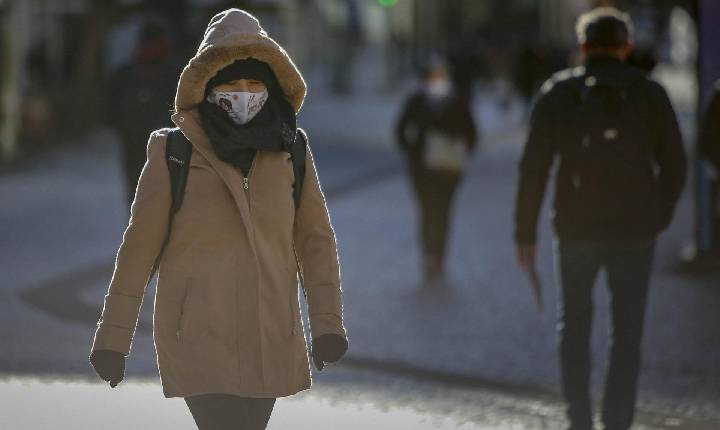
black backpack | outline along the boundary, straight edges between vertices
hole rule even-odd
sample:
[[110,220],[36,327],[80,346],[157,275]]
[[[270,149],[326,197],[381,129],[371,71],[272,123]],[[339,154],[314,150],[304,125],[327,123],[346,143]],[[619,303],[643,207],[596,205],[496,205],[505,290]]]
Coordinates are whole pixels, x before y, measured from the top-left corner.
[[[157,268],[164,250],[168,244],[175,214],[179,211],[182,205],[189,173],[192,150],[192,145],[179,128],[173,128],[168,135],[166,145],[166,162],[170,177],[171,199],[172,203],[169,210],[167,232],[162,246],[154,265],[153,274]],[[293,186],[293,197],[296,209],[300,207],[300,202],[306,167],[307,135],[303,129],[298,128],[290,152],[295,180]],[[301,144],[298,145],[298,136]]]
[[571,193],[576,204],[574,214],[581,217],[581,212],[590,211],[589,218],[611,218],[631,207],[646,203],[651,206],[656,193],[654,147],[645,107],[636,97],[629,96],[640,78],[622,84],[603,82],[591,75],[576,77],[574,88],[577,99],[573,114],[574,119],[566,127],[573,131],[567,144],[569,148],[565,161],[569,183],[562,186],[575,190]]

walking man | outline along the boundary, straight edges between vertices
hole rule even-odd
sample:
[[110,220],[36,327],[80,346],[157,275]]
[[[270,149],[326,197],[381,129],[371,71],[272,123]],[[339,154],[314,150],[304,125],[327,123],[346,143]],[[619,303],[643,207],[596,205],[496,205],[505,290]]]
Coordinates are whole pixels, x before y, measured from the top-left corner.
[[532,111],[529,134],[521,161],[515,218],[515,238],[519,266],[528,271],[534,267],[536,251],[536,226],[549,175],[557,158],[554,211],[556,267],[561,293],[559,312],[559,346],[562,382],[571,430],[589,430],[593,428],[590,389],[591,364],[590,339],[593,308],[592,287],[600,269],[606,270],[610,293],[612,318],[610,362],[605,387],[602,419],[605,430],[628,430],[633,421],[641,356],[641,342],[649,281],[656,238],[669,224],[686,178],[686,158],[675,114],[664,88],[624,62],[632,48],[632,24],[628,16],[613,8],[598,8],[580,17],[576,28],[579,43],[585,59],[584,66],[560,72],[544,85]]

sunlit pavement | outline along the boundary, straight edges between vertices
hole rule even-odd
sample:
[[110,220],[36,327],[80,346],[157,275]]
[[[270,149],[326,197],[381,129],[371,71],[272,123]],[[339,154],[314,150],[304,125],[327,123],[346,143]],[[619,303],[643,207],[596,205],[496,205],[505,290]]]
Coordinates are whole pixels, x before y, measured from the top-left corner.
[[[134,428],[139,429],[195,429],[192,419],[182,399],[164,399],[159,396],[160,388],[157,384],[141,383],[123,384],[111,393],[105,392],[110,389],[97,383],[62,382],[46,383],[19,379],[0,383],[0,391],[3,397],[3,414],[0,418],[0,426],[5,429],[42,430],[56,428],[79,430],[104,428],[108,430]],[[269,430],[278,429],[453,429],[512,428],[480,425],[436,410],[418,410],[430,406],[420,403],[413,405],[385,403],[332,398],[329,393],[316,390],[311,394],[302,394],[289,399],[282,399],[277,403],[269,426]],[[544,428],[532,426],[523,428]]]
[[[291,397],[278,400],[268,430],[407,430],[453,429],[468,430],[559,430],[564,428],[562,403],[555,395],[531,395],[478,388],[464,388],[381,373],[354,369],[350,366],[332,366],[316,378],[313,389]],[[15,377],[0,379],[0,397],[3,407],[0,417],[0,429],[19,430],[70,429],[75,430],[156,429],[191,430],[196,428],[182,398],[164,399],[157,379],[129,378],[113,390],[106,384],[87,380],[47,379]],[[640,411],[636,430],[686,429],[691,430],[718,430],[716,423],[653,415]]]
[[[352,382],[344,379],[352,375],[341,369],[334,382],[316,383],[314,389],[286,399],[279,399],[268,429],[418,429],[527,429],[554,428],[550,423],[558,424],[551,409],[538,404],[522,412],[523,406],[517,401],[496,396],[490,405],[490,398],[479,392],[469,393],[456,390],[430,390],[415,383],[405,381],[395,384],[384,382],[381,388],[377,386],[377,376],[359,373]],[[0,417],[0,428],[36,430],[54,428],[81,430],[102,428],[107,430],[132,428],[145,429],[194,429],[192,419],[182,399],[163,399],[158,382],[122,382],[115,390],[97,382],[57,380],[53,382],[26,378],[14,378],[0,382],[0,398],[3,404],[3,413]]]
[[[192,419],[182,399],[163,399],[158,396],[159,386],[135,383],[119,387],[114,393],[105,393],[107,387],[89,383],[58,383],[48,384],[20,380],[15,382],[0,384],[0,390],[10,397],[3,402],[5,412],[0,419],[1,428],[36,430],[58,428],[79,430],[104,428],[109,430],[133,428],[142,429],[195,429]],[[375,403],[337,400],[313,392],[313,395],[301,395],[288,400],[280,400],[276,405],[269,429],[453,429],[476,429],[485,428],[471,423],[460,423],[434,411],[420,411],[404,405],[382,405]],[[33,405],[43,405],[41,411],[33,409]],[[58,426],[59,417],[62,417],[62,425]]]

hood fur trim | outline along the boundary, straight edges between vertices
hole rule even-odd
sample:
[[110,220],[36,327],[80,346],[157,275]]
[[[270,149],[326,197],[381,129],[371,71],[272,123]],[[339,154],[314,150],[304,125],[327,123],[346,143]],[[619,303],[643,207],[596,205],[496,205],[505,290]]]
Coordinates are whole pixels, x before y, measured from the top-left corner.
[[[304,79],[286,51],[272,39],[258,26],[258,31],[254,33],[238,32],[227,32],[217,39],[212,36],[218,36],[217,31],[211,32],[211,26],[221,24],[216,16],[212,21],[198,52],[189,62],[182,72],[179,81],[175,101],[175,111],[189,110],[194,108],[203,100],[206,83],[219,71],[239,59],[253,58],[268,64],[275,74],[282,89],[296,113],[300,111],[306,94],[306,85]],[[237,9],[232,9],[217,15],[223,17],[232,12],[241,13],[251,17],[251,15]],[[207,40],[211,37],[216,40]]]

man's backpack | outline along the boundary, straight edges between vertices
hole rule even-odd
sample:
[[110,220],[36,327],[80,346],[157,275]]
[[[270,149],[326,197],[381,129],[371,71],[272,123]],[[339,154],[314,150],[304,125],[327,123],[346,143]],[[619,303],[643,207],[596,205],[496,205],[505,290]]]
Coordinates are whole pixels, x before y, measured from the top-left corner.
[[574,120],[565,127],[572,131],[564,163],[569,177],[564,176],[571,183],[563,185],[573,190],[572,195],[577,205],[576,216],[581,210],[593,212],[592,218],[611,218],[628,209],[644,202],[651,206],[656,195],[654,146],[644,106],[638,103],[638,97],[631,97],[634,85],[640,80],[630,80],[623,83],[605,82],[591,75],[576,77],[575,87],[576,103],[573,114]]

